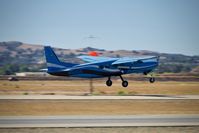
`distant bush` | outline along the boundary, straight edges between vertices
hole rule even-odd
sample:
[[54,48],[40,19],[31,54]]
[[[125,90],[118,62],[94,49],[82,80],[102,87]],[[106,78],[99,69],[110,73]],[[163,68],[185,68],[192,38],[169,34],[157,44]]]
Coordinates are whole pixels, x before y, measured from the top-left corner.
[[164,72],[175,73],[186,72],[190,72],[192,70],[192,66],[188,64],[172,63],[174,64],[167,63],[169,64],[165,63],[161,63],[158,67],[158,70],[156,70],[160,73],[166,73]]
[[30,93],[26,92],[22,94],[27,95]]
[[13,64],[7,64],[1,67],[0,68],[0,75],[11,75],[16,73],[17,72],[26,72],[31,71],[28,67],[27,65]]
[[15,87],[16,88],[20,88],[17,84]]
[[122,91],[120,91],[116,94],[121,95],[126,95],[126,92]]

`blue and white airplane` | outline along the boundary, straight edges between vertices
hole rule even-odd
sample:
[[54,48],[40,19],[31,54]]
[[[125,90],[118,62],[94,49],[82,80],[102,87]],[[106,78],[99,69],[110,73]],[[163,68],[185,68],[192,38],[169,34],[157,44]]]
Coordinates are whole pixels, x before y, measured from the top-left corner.
[[[47,65],[47,73],[57,76],[67,76],[85,78],[98,78],[107,77],[108,79],[106,82],[107,87],[112,85],[111,77],[114,76],[118,76],[121,78],[123,87],[127,87],[128,85],[128,81],[124,80],[122,76],[122,75],[126,74],[135,73],[141,73],[146,75],[151,72],[158,66],[159,62],[159,57],[155,56],[141,57],[137,57],[133,58],[129,57],[116,58],[97,56],[86,56],[88,55],[78,56],[78,58],[79,58],[86,62],[87,63],[81,64],[77,64],[65,62],[60,61],[50,46],[45,46],[44,48]],[[150,76],[149,80],[151,83],[155,82],[155,78]]]

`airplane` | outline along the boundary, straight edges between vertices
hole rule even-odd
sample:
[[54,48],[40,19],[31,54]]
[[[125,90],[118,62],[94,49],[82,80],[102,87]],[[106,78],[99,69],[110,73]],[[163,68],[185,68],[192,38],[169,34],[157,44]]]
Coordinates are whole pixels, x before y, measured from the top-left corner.
[[[159,62],[159,57],[157,56],[137,57],[129,57],[113,58],[111,57],[95,56],[99,54],[94,54],[94,56],[84,55],[76,57],[79,58],[86,62],[87,63],[79,64],[64,62],[60,61],[53,50],[50,46],[44,46],[44,50],[47,64],[47,73],[51,75],[60,76],[67,76],[83,78],[101,78],[106,77],[109,79],[105,82],[107,86],[111,86],[112,82],[111,77],[115,76],[119,76],[122,81],[122,85],[123,87],[127,87],[128,85],[128,81],[123,79],[122,75],[134,73],[141,73],[145,75],[149,74],[150,73],[158,66]],[[151,76],[149,79],[150,84],[155,82],[155,78]]]

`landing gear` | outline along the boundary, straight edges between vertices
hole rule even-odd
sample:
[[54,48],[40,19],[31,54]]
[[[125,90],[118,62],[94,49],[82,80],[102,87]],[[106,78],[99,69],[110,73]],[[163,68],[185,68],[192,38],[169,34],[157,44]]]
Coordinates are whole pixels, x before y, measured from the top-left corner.
[[112,84],[112,80],[111,82],[110,76],[106,82],[106,83],[107,86],[111,86]]
[[[153,73],[150,73],[149,76],[149,81],[150,83],[154,83],[155,82],[155,78],[153,77]],[[149,73],[147,72],[142,73],[145,75],[146,75]]]
[[128,85],[128,81],[122,81],[122,85],[123,87],[127,87]]
[[156,82],[155,81],[155,79],[156,78],[153,77],[149,78],[149,82],[152,83]]
[[127,87],[128,85],[128,81],[124,80],[120,74],[120,77],[122,81],[122,85],[123,87]]
[[[128,85],[128,81],[124,80],[120,74],[120,77],[122,81],[122,85],[123,87],[127,87]],[[110,77],[109,76],[107,82],[106,80],[106,85],[110,87],[111,85],[112,87],[112,82]]]

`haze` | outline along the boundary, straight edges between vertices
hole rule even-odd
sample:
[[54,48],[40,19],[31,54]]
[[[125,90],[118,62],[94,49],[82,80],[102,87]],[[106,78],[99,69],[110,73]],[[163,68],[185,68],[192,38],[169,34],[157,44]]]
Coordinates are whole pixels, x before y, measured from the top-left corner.
[[18,41],[37,44],[49,45],[62,48],[80,48],[89,46],[92,47],[113,50],[123,49],[130,50],[147,50],[170,53],[179,53],[189,55],[199,55],[199,0],[0,0],[0,41]]

